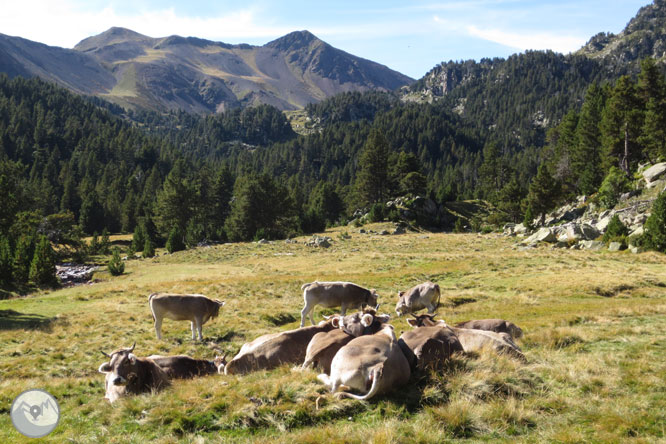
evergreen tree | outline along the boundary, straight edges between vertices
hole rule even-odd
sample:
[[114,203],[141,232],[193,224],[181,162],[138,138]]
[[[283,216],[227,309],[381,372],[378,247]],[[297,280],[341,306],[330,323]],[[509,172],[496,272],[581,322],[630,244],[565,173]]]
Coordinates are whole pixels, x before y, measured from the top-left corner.
[[660,69],[653,58],[646,58],[641,63],[641,71],[638,78],[637,91],[644,108],[643,121],[640,135],[638,141],[642,146],[646,156],[652,163],[660,156],[666,156],[666,83]]
[[109,254],[111,244],[108,230],[105,228],[102,232],[102,234],[99,246],[99,253],[104,255]]
[[89,193],[86,196],[81,207],[79,219],[80,224],[84,232],[90,234],[96,231],[101,231],[105,225],[105,219],[104,210],[99,200],[97,193],[94,190]]
[[31,262],[34,255],[34,244],[32,236],[23,235],[18,240],[14,255],[14,270],[13,274],[15,283],[23,284],[28,282]]
[[124,273],[125,265],[120,256],[119,250],[116,246],[113,250],[112,257],[109,261],[107,265],[109,271],[111,275],[116,276],[120,275]]
[[533,211],[531,205],[528,205],[524,214],[523,221],[523,225],[530,231],[534,229],[533,220],[534,222],[534,216]]
[[30,267],[29,276],[29,280],[40,286],[53,286],[57,284],[55,261],[53,250],[46,236],[41,236],[35,248],[35,252]]
[[641,243],[646,248],[662,252],[666,252],[666,192],[662,192],[655,201],[652,208],[652,213],[648,218],[644,226],[644,233],[641,239]]
[[155,250],[154,246],[152,242],[149,238],[146,238],[145,243],[143,247],[142,257],[147,258],[151,258],[155,256]]
[[356,181],[356,185],[362,204],[370,204],[378,202],[383,202],[387,196],[387,192],[389,188],[388,166],[389,150],[388,142],[385,137],[380,131],[373,129],[370,133],[359,158],[358,170]]
[[505,212],[511,221],[515,223],[519,221],[523,215],[521,207],[521,202],[524,196],[523,192],[518,184],[517,179],[514,177],[502,188],[498,194],[498,200],[497,205],[500,210]]
[[629,233],[628,229],[622,222],[616,213],[611,219],[607,227],[602,240],[607,243],[612,242],[620,242],[624,245],[626,242],[626,238]]
[[181,251],[185,249],[185,243],[183,238],[183,234],[177,226],[174,226],[169,234],[166,244],[166,249],[170,254],[177,251]]
[[191,182],[186,175],[184,161],[178,161],[169,173],[157,198],[157,224],[161,232],[165,234],[170,232],[174,226],[179,228],[180,232],[184,232],[188,221],[192,215],[194,208],[194,202],[195,190]]
[[589,195],[597,190],[603,178],[602,139],[600,125],[606,97],[604,89],[600,88],[597,84],[593,84],[588,90],[580,114],[576,131],[576,147],[572,154],[572,166],[573,174],[576,179],[578,189],[581,193]]
[[621,193],[628,191],[630,187],[630,184],[625,174],[616,167],[611,167],[607,175],[604,179],[598,193],[597,198],[602,205],[607,208],[612,208],[618,203]]
[[133,252],[142,252],[144,247],[146,243],[147,238],[143,224],[139,224],[135,227],[134,231],[131,245]]
[[553,177],[547,165],[545,163],[539,166],[537,174],[531,183],[529,188],[529,192],[527,198],[529,207],[540,217],[540,223],[543,225],[546,213],[557,205],[560,192],[559,183]]
[[8,237],[2,236],[0,239],[0,282],[6,284],[11,283],[13,275],[13,271],[14,257],[13,257]]

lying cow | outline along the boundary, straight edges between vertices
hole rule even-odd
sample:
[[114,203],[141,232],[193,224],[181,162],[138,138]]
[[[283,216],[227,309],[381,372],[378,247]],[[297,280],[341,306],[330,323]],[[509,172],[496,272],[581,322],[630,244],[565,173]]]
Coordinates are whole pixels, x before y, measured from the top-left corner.
[[156,355],[152,355],[148,357],[164,370],[168,377],[174,379],[190,379],[196,377],[218,373],[218,366],[212,361],[192,358],[185,355],[166,356]]
[[384,324],[381,330],[376,334],[357,337],[341,348],[334,357],[331,366],[330,376],[324,373],[318,375],[318,379],[330,388],[334,394],[342,385],[361,392],[367,392],[363,395],[357,395],[346,392],[341,392],[337,395],[341,397],[347,396],[355,399],[366,400],[378,394],[385,393],[407,383],[411,374],[410,367],[396,339],[392,325]]
[[340,319],[339,321],[334,319],[332,323],[335,329],[328,332],[321,332],[316,334],[309,343],[306,352],[306,356],[301,369],[306,369],[312,367],[320,369],[323,373],[330,374],[331,363],[337,352],[354,338],[366,334],[373,334],[380,330],[384,323],[388,321],[388,316],[377,316],[374,309],[366,309],[364,312],[346,316]]
[[511,337],[508,333],[498,333],[490,331],[479,330],[453,327],[449,327],[444,320],[434,321],[434,315],[423,314],[418,316],[414,319],[408,319],[407,322],[414,327],[431,326],[448,327],[456,334],[465,352],[477,352],[485,348],[489,348],[499,353],[506,353],[525,362],[525,358],[521,350],[513,341]]
[[492,331],[498,333],[508,333],[514,339],[522,337],[523,333],[522,329],[512,322],[501,319],[484,319],[480,320],[472,320],[455,324],[455,327],[462,328]]
[[333,324],[338,322],[338,317],[336,316],[320,322],[317,326],[313,326],[263,335],[250,342],[243,345],[237,355],[228,363],[220,367],[220,374],[223,368],[224,374],[243,374],[262,369],[271,369],[287,363],[300,363],[304,360],[308,345],[313,337],[318,333],[331,331],[335,328]]
[[396,305],[396,313],[400,316],[406,314],[413,313],[424,308],[428,308],[428,313],[434,313],[439,304],[441,295],[439,285],[429,281],[413,287],[406,292],[398,291],[398,302]]
[[161,327],[163,318],[167,318],[175,320],[189,320],[191,323],[192,339],[196,340],[195,331],[198,332],[199,341],[203,340],[202,333],[202,325],[210,319],[218,316],[219,310],[224,304],[224,301],[212,300],[200,294],[178,294],[154,293],[149,296],[149,304],[154,320],[156,334],[158,339],[161,339]]
[[378,295],[374,289],[368,290],[355,284],[348,282],[312,282],[302,286],[304,301],[305,305],[301,313],[301,327],[305,326],[305,319],[307,315],[314,326],[313,308],[317,305],[329,308],[340,307],[340,314],[344,316],[348,308],[362,308],[367,305],[376,307]]
[[130,348],[116,350],[109,355],[102,351],[103,355],[109,358],[109,362],[101,364],[98,371],[106,375],[105,380],[106,399],[113,403],[121,396],[125,394],[136,394],[153,391],[158,391],[170,385],[169,377],[152,359],[136,357],[133,353],[136,343]]
[[443,326],[422,326],[403,333],[398,341],[412,369],[426,370],[428,369],[437,370],[441,368],[443,363],[451,357],[455,353],[464,351],[462,346],[457,336],[450,328]]

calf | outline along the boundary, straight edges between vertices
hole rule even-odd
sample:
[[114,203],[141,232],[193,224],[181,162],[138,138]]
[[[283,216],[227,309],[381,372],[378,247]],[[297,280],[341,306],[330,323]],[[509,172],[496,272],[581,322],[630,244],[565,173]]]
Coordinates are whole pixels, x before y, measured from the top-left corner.
[[513,341],[511,337],[508,333],[498,333],[489,331],[452,327],[448,326],[445,321],[434,321],[434,315],[421,315],[413,319],[408,319],[408,323],[414,327],[427,326],[431,326],[448,327],[456,334],[465,352],[477,352],[484,348],[489,348],[499,353],[505,353],[524,361],[526,360],[521,350]]
[[406,292],[401,291],[397,294],[399,299],[396,305],[396,313],[400,316],[418,311],[424,308],[428,308],[428,313],[434,313],[439,304],[441,295],[439,285],[429,281],[413,287]]
[[348,308],[362,308],[367,305],[372,306],[376,306],[378,295],[374,289],[368,290],[355,284],[348,282],[312,282],[302,286],[304,301],[305,305],[301,313],[301,327],[305,326],[305,319],[307,315],[314,326],[313,308],[317,305],[330,308],[335,307],[340,307],[340,312],[343,317]]
[[305,357],[307,348],[311,340],[317,333],[330,331],[334,329],[333,323],[338,321],[336,316],[325,321],[321,321],[318,325],[280,332],[267,334],[259,337],[251,342],[244,344],[237,355],[228,363],[220,368],[220,373],[224,369],[224,374],[242,374],[261,369],[271,369],[287,363],[302,363]]
[[335,329],[331,331],[318,333],[313,337],[307,347],[305,360],[302,366],[302,370],[312,366],[318,368],[326,374],[330,374],[331,363],[337,352],[354,338],[366,334],[373,334],[380,330],[384,323],[388,321],[388,316],[377,316],[374,309],[366,309],[364,312],[346,316],[338,320],[334,319],[332,323]]
[[154,320],[155,331],[158,339],[161,339],[161,325],[164,317],[175,320],[189,320],[191,323],[192,339],[196,341],[195,328],[198,333],[199,341],[203,340],[202,333],[202,325],[210,319],[218,316],[220,307],[224,305],[224,301],[212,300],[200,294],[178,294],[154,293],[149,296],[149,304]]
[[362,396],[346,392],[341,392],[337,395],[341,397],[347,396],[355,399],[366,400],[378,394],[385,393],[408,382],[411,373],[409,364],[399,346],[391,325],[385,323],[381,330],[375,334],[357,337],[341,348],[335,356],[331,364],[330,376],[324,373],[318,375],[318,379],[330,388],[331,392],[336,392],[342,385],[366,393]]
[[109,358],[109,362],[101,364],[98,371],[105,374],[105,385],[106,393],[105,398],[114,403],[119,397],[125,394],[137,394],[152,391],[158,391],[170,385],[169,379],[167,375],[152,359],[136,357],[133,353],[135,347],[135,343],[131,348],[121,349],[114,351],[109,355],[102,351],[103,355]]
[[522,329],[512,322],[501,319],[484,319],[480,320],[472,320],[455,324],[455,327],[480,330],[492,331],[498,333],[508,333],[514,339],[522,337],[523,333]]
[[398,341],[412,369],[428,370],[427,369],[437,370],[441,368],[443,363],[451,357],[454,352],[464,352],[463,348],[456,334],[449,328],[445,326],[423,326],[403,333]]
[[183,355],[168,356],[152,355],[147,358],[155,362],[166,373],[169,378],[176,379],[189,379],[200,376],[218,373],[218,366],[212,361],[200,359],[196,359]]

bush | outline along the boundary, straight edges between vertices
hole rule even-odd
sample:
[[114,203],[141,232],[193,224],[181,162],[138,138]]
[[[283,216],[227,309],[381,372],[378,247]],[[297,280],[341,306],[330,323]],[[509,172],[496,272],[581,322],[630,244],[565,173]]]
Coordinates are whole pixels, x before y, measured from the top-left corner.
[[524,215],[523,222],[523,224],[527,230],[532,231],[534,230],[534,227],[533,222],[534,218],[533,211],[531,205],[528,205]]
[[644,233],[640,240],[641,246],[650,249],[662,252],[666,252],[666,192],[662,192],[655,201],[652,208],[652,212],[644,226]]
[[167,251],[171,254],[177,251],[181,251],[185,249],[185,243],[184,245],[183,235],[180,230],[176,226],[170,231],[166,246]]
[[371,208],[368,216],[370,222],[380,222],[384,220],[385,214],[385,208],[384,204],[380,203],[374,203]]
[[10,283],[12,279],[13,267],[14,259],[11,250],[10,246],[9,241],[6,237],[2,237],[0,241],[0,282],[6,283]]
[[619,198],[622,193],[629,191],[630,185],[629,181],[625,174],[617,167],[611,167],[607,175],[604,179],[600,187],[597,198],[600,204],[607,208],[613,208],[618,202]]
[[603,236],[602,240],[606,243],[615,242],[619,242],[626,246],[626,237],[628,236],[629,232],[628,228],[624,225],[617,214],[612,217],[612,218],[607,227],[606,231]]
[[143,252],[142,257],[146,258],[150,258],[155,256],[155,249],[153,244],[150,239],[146,238],[145,244],[143,248]]
[[31,261],[34,255],[34,243],[32,237],[24,235],[20,237],[14,253],[14,268],[13,273],[14,281],[20,284],[27,283],[29,278],[29,274]]
[[116,276],[120,275],[124,273],[125,265],[120,256],[118,248],[117,247],[113,249],[112,257],[108,263],[108,269],[112,276]]

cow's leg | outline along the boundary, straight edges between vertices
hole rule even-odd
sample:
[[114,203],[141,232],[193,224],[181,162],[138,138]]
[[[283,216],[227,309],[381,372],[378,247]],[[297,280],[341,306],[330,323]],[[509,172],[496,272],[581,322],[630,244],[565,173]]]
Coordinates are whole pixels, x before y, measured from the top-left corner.
[[301,322],[300,327],[304,327],[305,323],[305,319],[309,314],[309,318],[314,326],[313,312],[313,308],[315,307],[311,306],[308,302],[306,302],[304,307],[301,312]]
[[436,310],[437,306],[436,303],[432,302],[430,302],[427,306],[429,315],[430,314],[433,314]]
[[341,316],[345,316],[346,311],[347,307],[347,305],[343,302],[342,304],[341,302],[341,307],[340,314]]
[[191,326],[192,340],[196,340],[195,327],[195,321],[191,321]]
[[203,341],[202,330],[203,319],[201,318],[196,318],[196,325],[198,333],[199,341]]
[[157,339],[160,340],[162,339],[161,334],[161,330],[162,318],[160,317],[155,316],[154,324],[156,333]]

